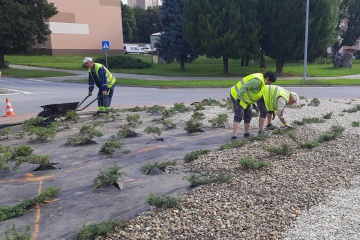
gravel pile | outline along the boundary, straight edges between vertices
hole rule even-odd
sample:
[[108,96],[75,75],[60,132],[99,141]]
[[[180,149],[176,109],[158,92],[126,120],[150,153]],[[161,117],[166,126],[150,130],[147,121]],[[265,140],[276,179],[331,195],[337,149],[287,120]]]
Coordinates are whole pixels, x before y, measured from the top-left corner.
[[[205,185],[191,189],[181,196],[182,202],[179,209],[156,210],[144,213],[131,221],[127,227],[118,229],[106,239],[360,239],[360,218],[359,214],[360,190],[360,127],[353,127],[352,123],[360,121],[360,111],[349,113],[342,110],[356,109],[360,100],[321,100],[319,107],[309,106],[310,100],[301,100],[302,108],[287,108],[286,113],[287,122],[300,121],[304,118],[321,118],[326,114],[333,113],[331,118],[322,123],[305,124],[293,130],[297,140],[303,142],[316,139],[319,135],[329,131],[332,126],[339,125],[345,128],[343,135],[333,140],[322,143],[317,148],[307,149],[301,148],[287,135],[272,135],[264,141],[253,141],[240,148],[212,152],[186,164],[188,171],[212,177],[222,172],[232,174],[235,178],[228,183]],[[246,155],[257,161],[266,161],[271,163],[271,168],[256,170],[246,170],[238,161]],[[279,146],[284,143],[289,144],[293,150],[293,154],[289,156],[278,155],[264,150],[263,146]],[[208,120],[220,113],[228,113],[232,120],[232,112],[216,107],[208,107],[203,111],[208,119],[203,121],[206,126]],[[179,124],[186,121],[190,118],[189,113],[174,118]],[[251,127],[256,131],[258,121],[254,118]],[[277,118],[273,123],[279,126],[280,122]],[[229,138],[231,133],[229,128]]]

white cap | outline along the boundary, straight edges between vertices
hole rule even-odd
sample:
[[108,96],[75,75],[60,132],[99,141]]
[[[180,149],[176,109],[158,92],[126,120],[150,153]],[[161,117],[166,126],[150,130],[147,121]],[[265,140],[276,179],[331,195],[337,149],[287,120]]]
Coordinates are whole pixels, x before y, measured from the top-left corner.
[[293,105],[294,103],[294,105],[298,105],[299,103],[300,98],[299,97],[295,92],[290,92],[291,97],[294,101]]
[[85,63],[89,61],[93,61],[94,60],[90,57],[85,57],[83,61],[81,62],[84,63]]

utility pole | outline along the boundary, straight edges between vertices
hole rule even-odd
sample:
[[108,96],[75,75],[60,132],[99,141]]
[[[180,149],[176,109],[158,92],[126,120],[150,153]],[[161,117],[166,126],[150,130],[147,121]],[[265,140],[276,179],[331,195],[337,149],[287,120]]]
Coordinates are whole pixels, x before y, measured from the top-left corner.
[[306,5],[306,14],[305,31],[305,39],[304,56],[304,66],[303,81],[306,81],[307,67],[307,59],[308,41],[308,31],[309,13],[309,0],[307,0]]

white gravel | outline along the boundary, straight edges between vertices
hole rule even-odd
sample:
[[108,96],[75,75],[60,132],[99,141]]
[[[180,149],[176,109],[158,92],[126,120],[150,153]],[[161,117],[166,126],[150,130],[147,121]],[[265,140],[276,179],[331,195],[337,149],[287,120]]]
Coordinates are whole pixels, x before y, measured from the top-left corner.
[[[127,228],[120,228],[107,239],[285,239],[335,239],[360,239],[360,127],[351,126],[360,121],[360,109],[352,113],[342,111],[360,106],[360,99],[320,99],[320,106],[308,106],[312,99],[301,99],[299,108],[287,108],[285,114],[286,122],[300,121],[306,118],[322,118],[325,114],[332,113],[331,119],[326,119],[324,123],[316,123],[299,126],[295,124],[294,135],[302,142],[316,138],[336,125],[344,127],[343,135],[334,140],[322,143],[319,147],[308,149],[301,148],[286,135],[273,135],[265,141],[265,145],[272,146],[284,141],[290,144],[294,149],[294,154],[290,156],[275,155],[261,149],[264,145],[264,141],[256,141],[237,149],[218,151],[202,156],[186,165],[190,171],[213,177],[220,172],[227,172],[235,175],[235,179],[232,183],[201,186],[190,190],[182,196],[181,208],[145,213],[130,222]],[[272,167],[267,170],[246,171],[239,164],[239,158],[246,155],[258,159],[271,161]],[[207,119],[202,121],[205,127],[211,126],[208,121],[221,113],[229,114],[227,129],[231,138],[233,111],[215,106],[211,106],[202,111]],[[178,114],[171,119],[180,125],[190,119],[191,113]],[[251,131],[256,134],[258,127],[258,119],[254,117],[251,124]],[[280,128],[281,123],[277,117],[272,123]],[[237,135],[242,136],[242,128]]]

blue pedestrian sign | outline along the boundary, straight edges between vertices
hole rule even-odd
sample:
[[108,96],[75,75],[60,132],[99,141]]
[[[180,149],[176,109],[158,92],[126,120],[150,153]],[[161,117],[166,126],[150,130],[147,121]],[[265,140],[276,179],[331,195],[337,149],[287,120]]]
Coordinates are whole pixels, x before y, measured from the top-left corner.
[[109,50],[110,49],[110,45],[109,41],[102,41],[102,49],[105,50]]

